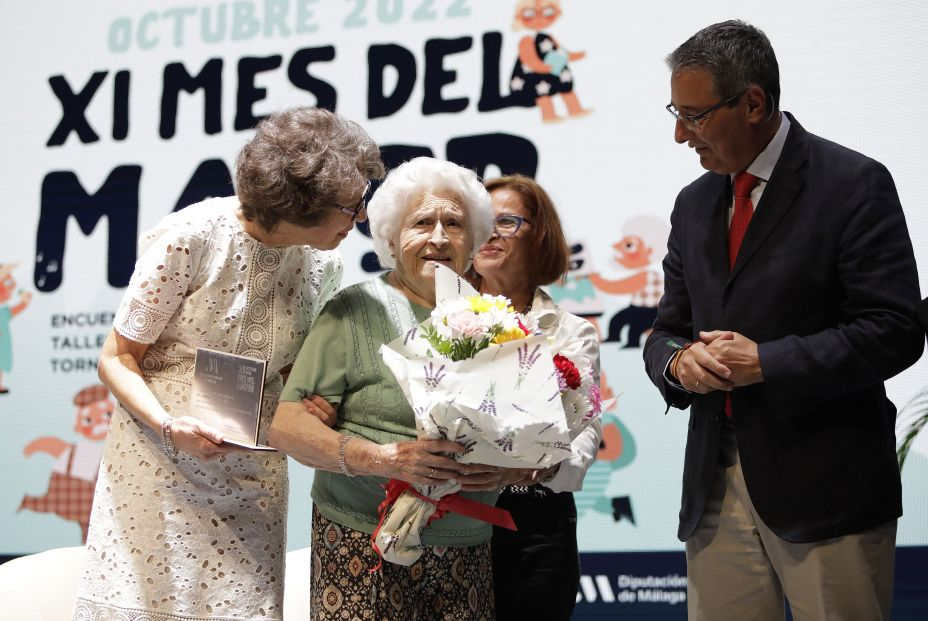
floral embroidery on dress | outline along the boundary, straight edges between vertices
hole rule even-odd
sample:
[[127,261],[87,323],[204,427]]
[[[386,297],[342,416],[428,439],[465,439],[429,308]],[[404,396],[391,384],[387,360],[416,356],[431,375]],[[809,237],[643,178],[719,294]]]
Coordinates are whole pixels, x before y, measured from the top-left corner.
[[[212,619],[281,619],[287,504],[287,463],[279,454],[234,453],[207,462],[182,454],[170,458],[162,450],[159,435],[119,406],[114,413],[96,489],[85,564],[74,618],[161,621]],[[314,318],[341,282],[342,263],[337,254],[300,246],[272,249],[247,235],[234,213],[239,204],[234,197],[208,200],[170,215],[140,239],[140,257],[114,324],[120,335],[150,345],[139,365],[149,387],[172,417],[186,416],[196,347],[202,347],[262,358],[268,362],[260,435],[266,433],[283,385],[279,371],[294,360]]]

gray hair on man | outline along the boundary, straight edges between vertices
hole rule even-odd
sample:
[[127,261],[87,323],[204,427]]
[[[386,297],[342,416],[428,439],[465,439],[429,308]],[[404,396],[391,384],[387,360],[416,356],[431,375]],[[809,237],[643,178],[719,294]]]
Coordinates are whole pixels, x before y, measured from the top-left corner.
[[468,216],[468,222],[472,233],[473,243],[470,253],[471,259],[494,232],[494,214],[488,193],[475,172],[452,163],[428,157],[419,157],[406,162],[389,172],[383,183],[371,199],[366,209],[375,252],[381,265],[388,269],[397,266],[389,245],[397,235],[408,207],[427,194],[451,195],[458,199]]
[[778,63],[769,39],[761,30],[740,20],[731,20],[710,25],[699,31],[678,47],[665,59],[673,74],[683,71],[706,71],[712,78],[716,96],[723,100],[737,95],[753,84],[760,86],[772,101],[771,115],[779,109],[780,87]]

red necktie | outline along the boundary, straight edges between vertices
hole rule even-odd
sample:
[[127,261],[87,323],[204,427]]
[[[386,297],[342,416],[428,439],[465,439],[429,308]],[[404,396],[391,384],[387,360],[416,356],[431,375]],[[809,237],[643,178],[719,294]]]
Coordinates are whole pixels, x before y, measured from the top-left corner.
[[730,223],[728,237],[729,259],[730,268],[734,266],[741,244],[753,214],[753,206],[750,195],[752,190],[757,185],[758,177],[743,171],[734,176],[734,211]]
[[[750,195],[752,190],[757,185],[758,177],[743,171],[734,176],[734,210],[729,227],[728,238],[729,266],[733,268],[742,242],[753,214],[753,206]],[[732,414],[730,393],[726,395],[725,412],[730,419]]]

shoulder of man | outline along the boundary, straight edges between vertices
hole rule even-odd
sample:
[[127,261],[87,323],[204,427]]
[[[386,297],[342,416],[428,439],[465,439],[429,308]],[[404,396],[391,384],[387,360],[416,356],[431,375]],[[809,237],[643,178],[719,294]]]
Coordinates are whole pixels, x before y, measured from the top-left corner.
[[792,147],[797,141],[807,144],[809,163],[812,167],[820,167],[825,170],[827,175],[832,178],[846,178],[850,180],[860,180],[859,176],[878,171],[889,173],[884,165],[871,157],[838,143],[807,131],[792,117],[789,117],[794,126],[791,130],[781,159]]
[[678,201],[703,200],[708,196],[716,195],[725,190],[728,175],[722,175],[708,171],[681,189],[678,195]]

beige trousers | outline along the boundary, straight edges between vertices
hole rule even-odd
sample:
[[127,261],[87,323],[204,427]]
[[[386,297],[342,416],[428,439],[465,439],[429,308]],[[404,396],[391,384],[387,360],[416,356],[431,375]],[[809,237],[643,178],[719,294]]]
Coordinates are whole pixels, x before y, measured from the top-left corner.
[[686,543],[688,574],[688,612],[690,621],[782,621],[785,616],[784,597],[788,600],[794,621],[829,620],[889,621],[891,606],[895,549],[896,520],[861,533],[805,544],[792,543],[782,540],[765,525],[756,512],[746,488],[738,456],[731,467],[720,467],[706,510],[695,532]]

